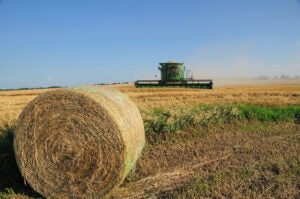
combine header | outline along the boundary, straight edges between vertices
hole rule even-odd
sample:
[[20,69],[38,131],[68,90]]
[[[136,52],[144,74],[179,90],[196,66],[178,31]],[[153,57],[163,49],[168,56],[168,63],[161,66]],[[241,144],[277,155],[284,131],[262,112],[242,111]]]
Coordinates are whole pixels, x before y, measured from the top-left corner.
[[137,88],[158,87],[178,87],[195,88],[199,88],[212,89],[213,85],[213,81],[208,79],[202,80],[197,80],[192,78],[191,72],[190,70],[186,70],[183,63],[179,63],[170,61],[166,63],[160,63],[160,67],[157,68],[161,71],[161,80],[139,80],[135,81],[135,85]]

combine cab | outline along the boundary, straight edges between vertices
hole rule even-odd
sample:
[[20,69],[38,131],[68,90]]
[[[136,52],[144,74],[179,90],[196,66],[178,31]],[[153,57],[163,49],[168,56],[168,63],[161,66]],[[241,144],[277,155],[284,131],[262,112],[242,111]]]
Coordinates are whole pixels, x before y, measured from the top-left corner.
[[134,85],[138,88],[153,87],[178,87],[195,88],[199,88],[212,89],[213,87],[213,81],[208,79],[206,80],[196,80],[192,78],[191,73],[189,70],[185,70],[183,63],[171,62],[172,61],[165,63],[160,63],[160,67],[158,68],[161,72],[161,80],[137,80]]

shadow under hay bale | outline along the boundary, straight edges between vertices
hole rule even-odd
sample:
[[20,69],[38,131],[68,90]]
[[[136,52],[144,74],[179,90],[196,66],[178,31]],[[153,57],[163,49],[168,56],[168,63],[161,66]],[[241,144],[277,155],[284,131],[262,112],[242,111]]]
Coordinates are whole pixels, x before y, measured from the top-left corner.
[[8,126],[5,126],[0,128],[1,135],[0,136],[0,163],[1,161],[0,168],[0,188],[2,191],[6,188],[13,188],[15,189],[19,187],[22,183],[22,177],[19,171],[15,160],[13,148],[13,126],[12,128]]
[[144,145],[145,139],[143,122],[137,107],[128,97],[116,90],[103,87],[78,87],[70,89],[61,89],[44,93],[37,97],[25,107],[17,122],[14,143],[17,164],[24,178],[32,187],[36,191],[45,197],[54,198],[108,198],[112,193],[123,181],[129,172],[135,165]]
[[39,197],[39,194],[32,190],[32,188],[24,184],[24,180],[21,174],[17,165],[14,153],[13,142],[13,134],[15,127],[16,126],[5,125],[1,127],[0,128],[0,163],[1,161],[0,168],[0,191],[5,193],[7,189],[8,190],[12,189],[14,193],[26,194],[26,195],[34,197]]

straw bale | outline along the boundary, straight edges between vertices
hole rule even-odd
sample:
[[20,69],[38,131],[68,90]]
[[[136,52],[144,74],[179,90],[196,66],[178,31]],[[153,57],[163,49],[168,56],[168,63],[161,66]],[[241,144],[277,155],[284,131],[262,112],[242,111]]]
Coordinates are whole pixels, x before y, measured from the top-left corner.
[[141,152],[145,142],[143,121],[135,104],[126,96],[120,92],[106,87],[78,87],[74,88],[54,90],[42,94],[29,103],[25,108],[18,119],[14,139],[14,146],[17,163],[25,181],[29,183],[33,189],[45,197],[50,198],[108,198],[112,193],[123,181],[129,172],[134,166]]

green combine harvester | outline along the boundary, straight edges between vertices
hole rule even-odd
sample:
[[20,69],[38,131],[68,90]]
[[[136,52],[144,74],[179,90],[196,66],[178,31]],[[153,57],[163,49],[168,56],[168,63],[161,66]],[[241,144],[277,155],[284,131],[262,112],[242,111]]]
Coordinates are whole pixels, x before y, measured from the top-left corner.
[[170,61],[166,63],[159,63],[160,65],[161,66],[157,68],[161,71],[161,80],[139,80],[135,81],[135,86],[138,88],[160,87],[178,87],[193,88],[197,88],[212,89],[213,87],[213,81],[209,79],[201,80],[193,79],[190,70],[186,70],[186,69],[183,63],[173,62],[174,61]]

